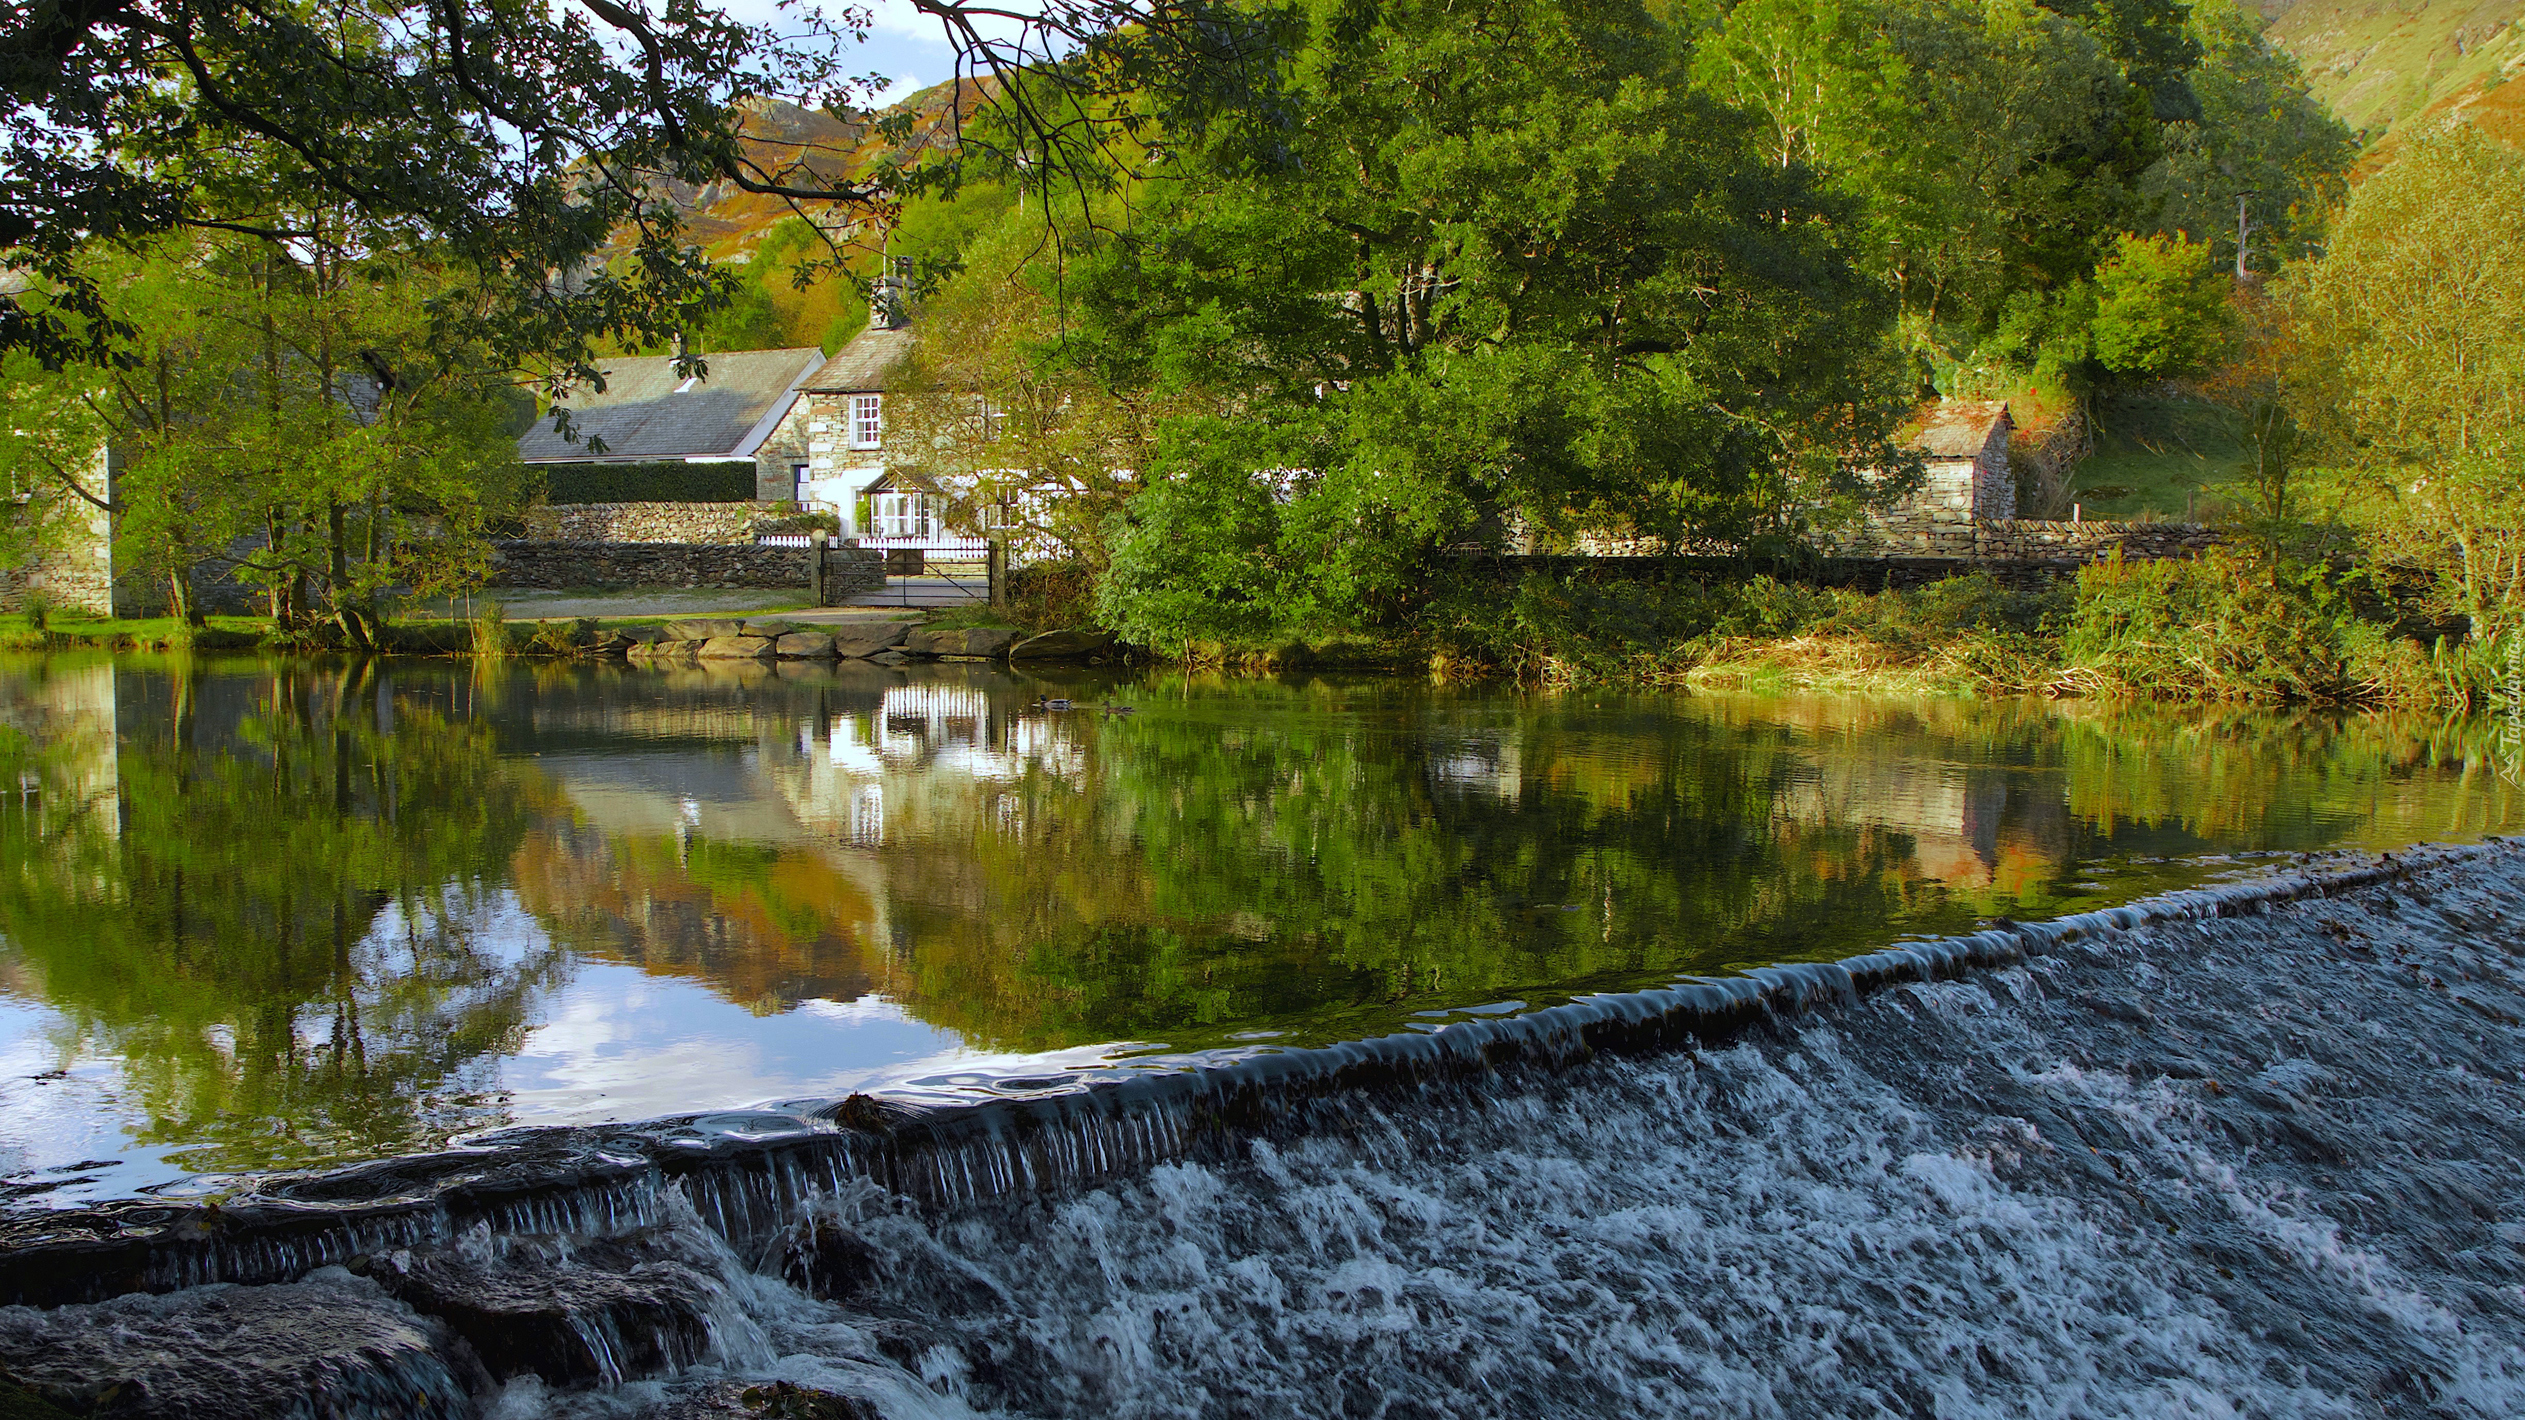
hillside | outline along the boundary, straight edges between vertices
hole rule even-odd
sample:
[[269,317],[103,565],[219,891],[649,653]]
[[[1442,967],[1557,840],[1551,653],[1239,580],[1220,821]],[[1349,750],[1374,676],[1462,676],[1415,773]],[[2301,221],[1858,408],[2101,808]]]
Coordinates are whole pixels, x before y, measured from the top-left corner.
[[[898,147],[881,136],[879,124],[900,111],[916,116],[910,149],[940,148],[953,141],[949,101],[954,85],[940,84],[919,92],[878,114],[842,116],[779,102],[760,103],[746,116],[745,133],[751,157],[769,171],[796,164],[821,177],[832,178],[867,170]],[[716,181],[697,187],[681,183],[666,184],[666,191],[684,213],[697,242],[717,260],[742,260],[751,255],[773,226],[798,212],[786,200],[745,191],[730,182]],[[860,215],[837,206],[804,214],[822,224],[856,225]],[[968,84],[965,108],[969,113],[977,91]]]
[[2514,140],[2525,141],[2525,28],[2516,23],[2525,12],[2525,0],[2260,0],[2272,40],[2298,59],[2316,94],[2384,151],[2416,121],[2461,117]]

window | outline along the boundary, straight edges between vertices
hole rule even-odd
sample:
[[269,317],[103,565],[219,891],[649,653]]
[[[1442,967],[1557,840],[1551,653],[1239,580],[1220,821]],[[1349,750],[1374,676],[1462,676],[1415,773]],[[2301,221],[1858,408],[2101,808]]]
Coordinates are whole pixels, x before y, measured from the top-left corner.
[[872,497],[872,536],[882,539],[921,539],[931,535],[928,501],[924,491],[878,493]]
[[876,394],[858,394],[851,396],[850,405],[849,444],[853,449],[873,449],[879,447],[881,427],[881,396]]
[[793,488],[793,498],[801,504],[810,502],[811,482],[811,465],[803,463],[792,464]]

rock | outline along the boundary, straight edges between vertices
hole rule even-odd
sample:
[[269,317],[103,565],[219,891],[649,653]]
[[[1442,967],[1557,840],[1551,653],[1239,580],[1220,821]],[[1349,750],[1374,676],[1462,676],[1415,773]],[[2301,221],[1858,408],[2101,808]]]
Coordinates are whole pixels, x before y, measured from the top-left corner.
[[780,635],[774,642],[775,653],[782,659],[832,659],[835,655],[835,639],[830,633],[815,631],[796,631]]
[[694,660],[705,643],[687,640],[663,640],[658,642],[633,644],[625,653],[630,660],[641,663],[684,663]]
[[101,1417],[164,1417],[168,1420],[252,1420],[288,1416],[371,1416],[413,1420],[456,1420],[476,1414],[467,1387],[489,1384],[440,1323],[421,1316],[367,1280],[328,1270],[285,1286],[203,1286],[160,1296],[131,1295],[96,1304],[0,1311],[0,1363],[21,1386],[74,1414]]
[[909,663],[911,658],[899,650],[889,649],[864,658],[873,664],[888,666],[899,666]]
[[1040,659],[1084,659],[1109,652],[1115,643],[1109,633],[1080,628],[1071,628],[1053,631],[1021,640],[1009,648],[1008,655],[1011,660]]
[[741,623],[740,630],[742,634],[760,636],[775,639],[799,629],[794,622],[779,619],[759,620],[749,619]]
[[531,1373],[553,1384],[599,1382],[610,1385],[641,1374],[687,1366],[707,1351],[712,1284],[680,1261],[615,1259],[623,1270],[552,1261],[488,1263],[440,1253],[378,1271],[377,1281],[415,1310],[437,1318],[466,1340],[494,1378],[505,1380]]
[[879,1262],[876,1253],[857,1233],[833,1221],[821,1218],[795,1225],[781,1243],[778,1266],[782,1279],[819,1300],[848,1302],[875,1281]]
[[621,629],[617,634],[631,643],[640,644],[653,644],[668,639],[666,627],[657,625],[640,625]]
[[1012,628],[987,627],[946,630],[921,629],[912,633],[904,642],[904,649],[913,656],[977,658],[992,658],[1004,655],[1022,634]]
[[705,641],[719,637],[742,634],[742,622],[726,619],[693,618],[665,622],[666,635],[672,639],[698,641]]
[[899,646],[904,642],[911,630],[907,622],[881,622],[877,623],[851,623],[837,627],[833,634],[834,651],[838,656],[849,658],[867,658]]
[[698,653],[700,660],[725,660],[768,659],[774,656],[773,641],[763,637],[731,634],[713,637],[702,644]]
[[737,1382],[720,1382],[698,1393],[679,1396],[661,1409],[643,1412],[652,1420],[882,1420],[882,1412],[872,1401],[783,1381],[772,1381],[750,1386]]

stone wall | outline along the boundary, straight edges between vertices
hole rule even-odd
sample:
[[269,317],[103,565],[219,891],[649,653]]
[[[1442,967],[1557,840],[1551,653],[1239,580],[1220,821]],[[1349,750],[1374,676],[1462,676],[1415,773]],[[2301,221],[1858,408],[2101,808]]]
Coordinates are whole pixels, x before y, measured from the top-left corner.
[[[729,588],[806,588],[812,584],[814,549],[742,545],[513,540],[495,543],[491,586],[553,590],[626,587],[700,589]],[[830,546],[825,551],[827,600],[852,592],[882,588],[885,580],[881,554]]]
[[2216,530],[2192,524],[2014,519],[1978,521],[1954,516],[1901,521],[1875,521],[1829,548],[1838,555],[1950,559],[1960,561],[2055,561],[2082,562],[2102,560],[2118,547],[2126,559],[2145,560],[2195,556],[2222,540]]
[[616,543],[706,545],[750,545],[754,523],[771,515],[771,509],[759,502],[713,503],[630,502],[624,503],[550,504],[527,511],[524,541],[563,543]]

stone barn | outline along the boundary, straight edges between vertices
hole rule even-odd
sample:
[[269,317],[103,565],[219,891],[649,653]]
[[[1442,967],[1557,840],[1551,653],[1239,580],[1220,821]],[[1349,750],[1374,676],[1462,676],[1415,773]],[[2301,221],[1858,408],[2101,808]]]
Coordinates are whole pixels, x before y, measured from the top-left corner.
[[1919,488],[1886,514],[1888,522],[1958,523],[2016,518],[2016,491],[2007,453],[2014,424],[2004,401],[1940,401],[1923,408],[1904,432],[1902,443],[1923,457],[1926,475]]

